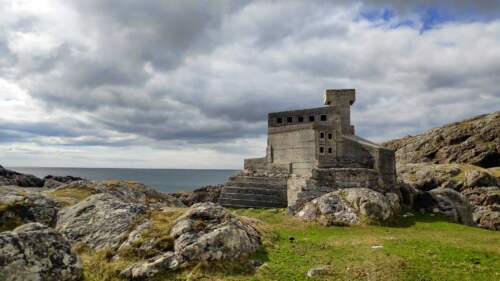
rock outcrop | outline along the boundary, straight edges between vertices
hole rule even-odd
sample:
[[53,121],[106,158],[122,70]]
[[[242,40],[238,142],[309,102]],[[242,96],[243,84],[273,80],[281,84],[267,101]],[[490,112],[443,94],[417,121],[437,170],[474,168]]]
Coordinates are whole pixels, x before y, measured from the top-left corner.
[[[500,208],[500,186],[497,178],[487,169],[468,164],[441,164],[417,163],[415,164],[402,164],[397,166],[398,178],[402,181],[401,190],[404,204],[417,210],[428,211],[432,212],[436,210],[457,222],[470,225],[475,224],[481,227],[495,230],[500,228],[500,213],[497,213]],[[469,208],[463,204],[453,192],[449,191],[440,195],[443,203],[446,201],[455,203],[450,203],[456,210],[452,211],[437,207],[436,195],[433,190],[451,189],[459,193],[461,197],[466,198],[471,207]],[[459,215],[460,212],[470,212],[468,215],[463,213]],[[442,198],[452,196],[445,200]],[[470,219],[474,223],[469,223]]]
[[496,167],[500,166],[500,111],[486,115],[482,115],[465,121],[450,124],[437,128],[432,129],[422,134],[414,136],[410,136],[400,139],[394,140],[384,143],[385,146],[396,151],[396,160],[397,164],[401,164],[425,162],[437,164],[459,163],[470,164],[482,167]]
[[0,233],[0,280],[9,281],[19,280],[28,281],[52,280],[69,281],[75,281],[82,280],[82,265],[78,256],[71,248],[70,243],[60,234],[53,229],[39,223],[30,223],[21,226],[13,230]]
[[58,211],[61,206],[55,201],[41,194],[40,193],[17,187],[0,187],[0,231],[6,230],[10,230],[22,224],[30,222],[39,222],[49,226],[55,226]]
[[234,259],[248,255],[256,251],[260,245],[260,236],[256,229],[250,225],[230,214],[227,210],[220,206],[213,203],[197,203],[190,208],[187,212],[177,219],[171,229],[170,234],[173,240],[173,249],[163,253],[146,261],[137,263],[122,271],[121,275],[130,278],[143,278],[150,277],[160,272],[173,270],[194,265],[200,262],[210,262],[228,259]]
[[41,179],[32,175],[27,175],[3,168],[4,167],[0,166],[0,186],[8,185],[12,185],[24,187],[42,187],[45,182]]
[[80,181],[73,181],[46,192],[47,195],[49,195],[58,200],[69,205],[77,203],[83,199],[94,194],[107,194],[115,197],[121,201],[128,203],[144,204],[155,206],[184,207],[185,205],[178,199],[168,194],[157,191],[141,183],[123,180],[93,181],[82,180]]
[[217,185],[213,186],[209,185],[194,190],[191,192],[179,192],[171,193],[169,194],[179,199],[183,203],[187,206],[190,206],[197,203],[208,202],[216,203],[220,196],[220,194],[223,188],[223,185]]
[[427,192],[422,192],[415,195],[414,207],[418,210],[433,213],[439,213],[449,218],[458,223],[469,225],[474,225],[472,215],[473,211],[472,207],[465,196],[452,189],[446,188],[437,188]]
[[348,188],[328,193],[305,204],[296,214],[297,217],[306,220],[315,220],[324,225],[353,225],[363,223],[385,224],[391,222],[399,215],[400,209],[398,195],[391,193],[383,194],[368,188]]
[[114,196],[105,193],[90,196],[73,206],[61,210],[59,216],[56,227],[59,232],[63,234],[73,243],[79,243],[93,249],[117,248],[124,239],[128,235],[131,225],[135,223],[139,216],[143,215],[146,211],[146,206],[142,204],[124,202]]
[[49,189],[58,187],[63,185],[69,183],[76,181],[80,181],[84,180],[83,178],[70,176],[56,176],[48,175],[43,178],[44,183],[43,187],[45,188],[49,188]]

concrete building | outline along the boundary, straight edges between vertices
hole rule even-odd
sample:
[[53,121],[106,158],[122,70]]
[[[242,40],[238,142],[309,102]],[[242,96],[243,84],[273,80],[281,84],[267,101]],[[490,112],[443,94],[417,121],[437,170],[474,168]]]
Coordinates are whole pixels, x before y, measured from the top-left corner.
[[219,201],[222,205],[230,207],[291,207],[336,189],[354,187],[367,187],[383,192],[391,190],[395,183],[395,174],[394,151],[385,148],[356,136],[354,127],[351,123],[350,110],[356,99],[354,89],[342,89],[338,90],[325,90],[324,106],[316,108],[268,113],[268,139],[266,157],[245,159],[244,170],[229,179],[224,188]]

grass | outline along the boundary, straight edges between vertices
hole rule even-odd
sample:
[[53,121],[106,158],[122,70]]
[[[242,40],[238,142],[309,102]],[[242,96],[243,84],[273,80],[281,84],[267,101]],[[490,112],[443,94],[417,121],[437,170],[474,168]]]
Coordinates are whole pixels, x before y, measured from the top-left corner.
[[81,186],[73,186],[69,185],[69,186],[45,192],[45,195],[59,202],[60,202],[66,206],[71,206],[96,193],[95,189],[91,187]]
[[[94,251],[85,247],[80,247],[76,246],[75,249],[80,255],[84,266],[84,279],[87,281],[112,281],[127,280],[119,277],[119,272],[136,262],[153,257],[167,251],[173,251],[173,240],[170,236],[170,230],[175,220],[185,212],[186,208],[171,208],[164,210],[152,210],[144,216],[139,219],[136,225],[149,219],[153,224],[142,232],[140,238],[134,242],[131,246],[121,250],[118,252],[120,259],[113,259],[114,253],[109,250]],[[158,277],[162,278],[158,280],[176,280],[175,273],[165,273]],[[146,243],[155,246],[142,248]],[[181,272],[178,276],[184,276]]]
[[500,167],[492,167],[494,168],[489,168],[487,169],[488,171],[489,172],[497,178],[500,178]]
[[[153,281],[168,280],[217,280],[221,281],[268,280],[402,280],[429,281],[434,280],[500,280],[500,233],[453,223],[441,217],[421,214],[402,219],[400,225],[392,227],[380,226],[325,227],[315,223],[304,222],[286,213],[285,209],[240,209],[231,211],[257,227],[263,236],[263,246],[252,256],[241,260],[199,265],[181,272],[160,274]],[[106,252],[93,253],[83,251],[82,258],[85,269],[85,280],[90,281],[98,280],[113,281],[121,280],[116,273],[139,259],[139,255],[130,255],[125,259],[112,261]],[[160,238],[168,234],[172,222],[181,212],[175,212],[168,214],[154,213],[150,216],[155,222],[153,227],[144,235],[143,239]],[[324,266],[328,269],[327,274],[311,279],[305,275],[310,268]],[[264,264],[254,272],[248,265],[249,258],[258,260]]]

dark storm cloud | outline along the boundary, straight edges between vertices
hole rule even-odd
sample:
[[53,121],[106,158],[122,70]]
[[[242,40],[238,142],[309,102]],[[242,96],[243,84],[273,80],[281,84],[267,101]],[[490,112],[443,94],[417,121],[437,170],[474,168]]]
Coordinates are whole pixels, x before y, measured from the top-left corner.
[[[422,129],[427,124],[416,124],[416,119],[425,117],[428,97],[445,87],[450,93],[446,99],[435,100],[435,107],[453,105],[459,96],[465,104],[473,98],[474,81],[481,80],[480,90],[488,97],[498,98],[499,93],[490,86],[500,74],[494,51],[476,64],[470,59],[461,64],[457,58],[464,53],[478,54],[478,49],[468,50],[471,46],[450,46],[448,52],[458,52],[457,56],[446,61],[427,55],[432,49],[415,50],[415,45],[428,46],[424,40],[434,34],[422,35],[408,26],[400,33],[385,26],[353,25],[359,13],[367,9],[393,9],[398,16],[405,16],[432,7],[460,13],[482,11],[490,17],[499,10],[488,1],[476,1],[474,5],[467,1],[426,1],[411,5],[406,1],[365,1],[359,9],[347,1],[333,4],[329,1],[124,1],[105,1],[91,0],[66,2],[75,14],[76,29],[63,34],[57,29],[49,34],[56,37],[56,46],[33,56],[31,51],[17,52],[9,49],[7,38],[0,33],[0,54],[6,54],[0,65],[15,75],[19,84],[50,110],[67,110],[69,116],[86,114],[91,122],[85,130],[65,124],[27,124],[18,128],[3,128],[10,132],[16,129],[19,134],[62,137],[69,145],[128,145],[135,140],[112,139],[108,131],[132,135],[145,141],[174,141],[207,144],[261,136],[266,133],[267,112],[308,107],[321,106],[321,96],[325,88],[358,88],[358,99],[354,109],[360,123],[359,132],[365,136],[384,138],[383,127],[393,128],[392,132],[402,133]],[[13,31],[36,33],[45,19],[30,15],[8,27]],[[390,104],[401,104],[402,108],[422,111],[420,115],[394,110]],[[477,102],[477,110],[468,109],[464,114],[471,114],[493,107]],[[454,94],[455,90],[464,88],[469,92]],[[437,115],[440,123],[449,120]],[[377,107],[386,110],[379,113]]]

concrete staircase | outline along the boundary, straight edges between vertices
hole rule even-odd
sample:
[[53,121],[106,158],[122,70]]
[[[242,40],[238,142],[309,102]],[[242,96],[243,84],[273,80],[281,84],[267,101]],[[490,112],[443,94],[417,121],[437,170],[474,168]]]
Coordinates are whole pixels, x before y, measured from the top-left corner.
[[238,175],[229,178],[228,182],[225,185],[218,200],[218,203],[225,207],[236,208],[283,208],[287,207],[287,178],[283,177],[253,176],[246,176]]

